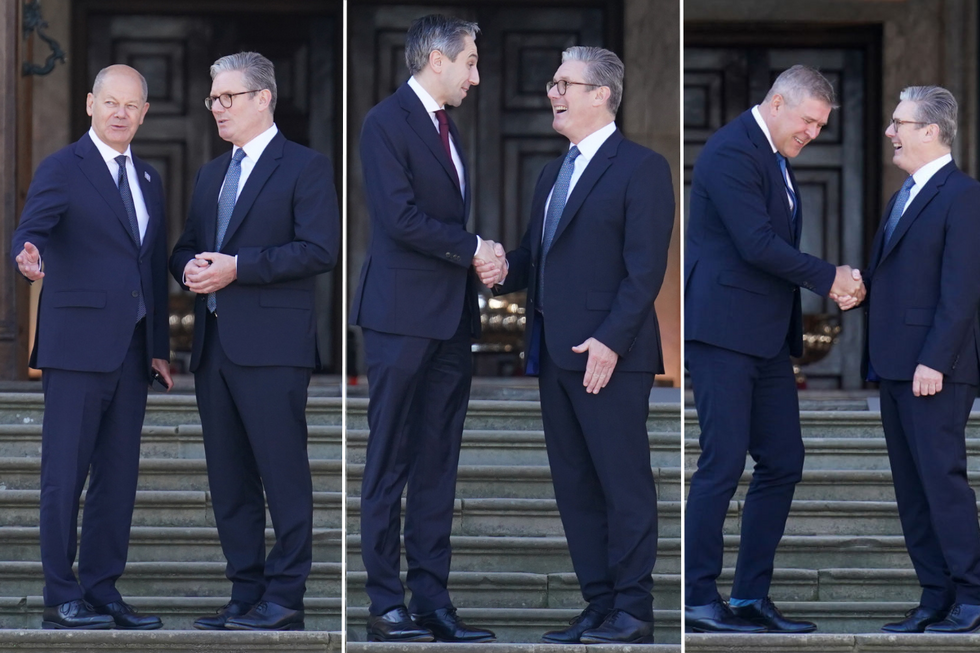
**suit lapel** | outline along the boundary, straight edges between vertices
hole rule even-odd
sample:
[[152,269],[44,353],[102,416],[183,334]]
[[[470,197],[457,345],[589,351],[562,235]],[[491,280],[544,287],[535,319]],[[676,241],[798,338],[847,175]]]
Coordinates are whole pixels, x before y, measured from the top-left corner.
[[[217,206],[221,187],[231,160],[231,151],[218,158],[218,162],[214,167],[214,173],[207,187],[204,204],[206,213],[203,217],[204,241],[212,252],[216,250],[217,211]],[[227,243],[227,233],[225,240]]]
[[160,206],[159,199],[154,193],[151,173],[145,163],[134,155],[133,162],[148,215],[148,221],[142,242],[141,250],[147,249],[154,237],[157,229],[161,228],[165,220],[163,214],[157,211]]
[[561,236],[578,212],[589,193],[611,164],[616,155],[619,144],[624,139],[617,129],[606,140],[591,159],[572,190],[567,200],[552,242],[552,246]]
[[[879,263],[885,259],[895,248],[898,243],[931,200],[937,195],[940,188],[951,173],[957,167],[951,162],[934,174],[919,192],[900,218],[890,239],[884,245]],[[890,214],[891,208],[886,215]],[[892,201],[893,205],[895,197]]]
[[[439,133],[427,111],[413,89],[406,84],[399,88],[400,95],[399,99],[402,106],[407,113],[406,119],[410,127],[420,138],[443,168],[458,189],[460,184],[454,164],[445,151]],[[457,150],[463,160],[462,152],[459,148],[459,138],[456,137]],[[453,130],[453,124],[450,119],[450,129]]]
[[128,215],[122,201],[119,189],[98,149],[87,134],[75,144],[75,154],[80,157],[79,166],[84,174],[111,208],[127,234],[133,239],[133,234]]
[[[461,144],[461,138],[457,128],[454,122],[447,112],[450,135],[454,144],[462,165],[465,186],[464,207],[464,216],[468,215],[469,211],[470,196],[470,178],[469,171]],[[458,176],[455,176],[458,188]],[[455,172],[455,164],[452,167]]]
[[277,132],[256,162],[243,187],[235,204],[223,242],[223,246],[230,242],[235,232],[240,226],[262,188],[279,165],[286,139],[281,132]]
[[871,265],[869,267],[872,273],[876,268],[880,262],[882,253],[884,234],[884,226],[895,202],[897,197],[897,192],[892,197],[887,206],[884,213],[885,218],[882,219],[874,237],[872,245]]
[[[770,216],[774,229],[779,233],[785,234],[785,238],[788,242],[796,244],[798,242],[795,232],[784,180],[776,156],[769,141],[752,114],[750,110],[743,113],[740,117],[750,139],[758,150],[766,172],[770,178],[770,183],[777,191],[782,193],[780,205],[783,207],[782,216]],[[794,189],[799,188],[790,172]],[[799,202],[799,193],[796,194]],[[791,170],[791,166],[786,166]]]
[[532,257],[537,257],[542,243],[546,204],[549,193],[555,184],[565,155],[548,163],[542,173],[532,201],[531,216],[531,247]]

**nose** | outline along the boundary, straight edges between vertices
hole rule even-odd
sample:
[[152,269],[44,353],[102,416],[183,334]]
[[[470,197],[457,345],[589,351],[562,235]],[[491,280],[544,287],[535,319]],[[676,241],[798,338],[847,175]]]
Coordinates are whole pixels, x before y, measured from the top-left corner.
[[547,96],[552,100],[556,100],[561,97],[556,84],[547,92]]
[[470,85],[478,85],[480,82],[480,77],[477,66],[473,66],[470,73],[469,79]]
[[886,128],[885,133],[886,137],[891,138],[897,135],[894,127],[894,123],[890,122]]
[[812,124],[807,127],[806,132],[810,140],[814,140],[819,135],[821,128],[817,124]]
[[211,111],[213,113],[221,113],[226,110],[219,100],[214,100],[212,104]]
[[128,115],[125,107],[122,103],[116,105],[116,110],[114,113],[114,117],[119,118],[124,118]]

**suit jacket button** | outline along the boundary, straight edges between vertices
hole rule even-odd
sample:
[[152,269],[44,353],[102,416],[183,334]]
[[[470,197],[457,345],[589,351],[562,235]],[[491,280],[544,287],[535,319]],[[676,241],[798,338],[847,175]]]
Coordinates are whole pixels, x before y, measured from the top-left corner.
[[449,258],[453,257],[451,256],[453,255],[449,252],[446,252],[446,256]]
[[139,292],[134,290],[132,293],[132,296],[135,298],[139,297]]

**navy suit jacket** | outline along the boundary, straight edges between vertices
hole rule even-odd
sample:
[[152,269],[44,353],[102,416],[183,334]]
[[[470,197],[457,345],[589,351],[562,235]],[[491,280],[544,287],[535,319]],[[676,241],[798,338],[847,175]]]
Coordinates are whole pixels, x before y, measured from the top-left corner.
[[141,292],[146,306],[147,372],[149,379],[151,358],[169,359],[169,324],[166,270],[166,226],[161,178],[154,169],[133,155],[133,161],[149,217],[142,244],[136,242],[116,183],[89,134],[46,158],[36,170],[19,224],[13,236],[11,248],[12,258],[21,252],[26,241],[36,245],[41,255],[45,273],[38,314],[35,343],[30,362],[31,367],[107,373],[121,367],[133,335]]
[[[544,329],[549,355],[561,369],[584,372],[589,355],[575,353],[570,349],[593,337],[619,354],[616,371],[663,373],[661,342],[654,304],[663,280],[674,217],[674,200],[669,165],[661,155],[628,140],[617,130],[600,146],[569,195],[548,254],[545,270],[546,301]],[[509,271],[505,282],[494,289],[497,294],[528,288],[524,352],[531,352],[535,326],[538,277],[546,202],[560,171],[564,155],[544,166],[535,188],[529,225],[519,248],[508,254]]]
[[450,132],[464,166],[466,197],[461,194],[457,173],[440,140],[439,133],[414,90],[406,83],[368,112],[361,131],[360,152],[372,232],[350,316],[350,323],[384,333],[448,340],[457,331],[466,301],[470,306],[472,336],[479,337],[478,281],[470,268],[477,244],[476,236],[465,229],[470,203],[469,169],[465,163],[459,134],[450,118]]
[[943,373],[947,381],[980,384],[980,325],[977,320],[980,303],[980,220],[977,213],[980,206],[980,183],[961,172],[951,161],[930,178],[905,211],[887,245],[883,245],[884,225],[895,201],[892,196],[873,244],[871,265],[865,276],[868,293],[866,302],[868,337],[867,352],[875,372],[883,379],[911,382],[917,365],[921,364]]
[[[776,355],[788,340],[792,356],[802,354],[802,322],[800,286],[824,296],[830,293],[837,268],[826,261],[799,251],[803,211],[800,205],[794,221],[776,155],[750,111],[744,113],[710,137],[695,165],[690,198],[685,255],[685,338],[751,355],[769,358]],[[793,187],[800,188],[791,174]]]
[[[270,366],[317,367],[318,361],[316,344],[315,275],[332,270],[336,263],[340,245],[339,213],[330,160],[324,155],[289,141],[279,131],[259,157],[237,199],[220,252],[237,257],[237,280],[217,292],[218,329],[222,347],[230,360],[242,366]],[[203,166],[197,174],[188,220],[170,258],[170,271],[181,284],[185,266],[198,252],[215,251],[218,196],[231,160],[231,150]],[[195,302],[195,334],[190,368],[193,372],[200,363],[205,325],[207,295],[200,294]]]

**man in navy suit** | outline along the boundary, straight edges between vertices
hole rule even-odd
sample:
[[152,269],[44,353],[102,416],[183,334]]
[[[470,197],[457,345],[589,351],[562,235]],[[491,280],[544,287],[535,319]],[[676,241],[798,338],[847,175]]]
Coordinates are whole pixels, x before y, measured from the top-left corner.
[[[339,214],[330,161],[323,155],[287,140],[274,123],[277,90],[273,64],[259,53],[247,52],[220,57],[211,67],[212,87],[204,105],[212,112],[221,138],[233,144],[233,149],[202,167],[198,173],[188,219],[169,261],[172,275],[196,295],[195,330],[191,362],[202,425],[212,505],[232,587],[231,601],[215,615],[199,618],[194,626],[201,629],[301,630],[305,627],[303,599],[312,562],[312,485],[307,449],[306,402],[311,372],[318,363],[314,304],[315,276],[333,269],[339,252]],[[277,542],[265,556],[266,498]]]
[[867,272],[867,350],[868,380],[879,381],[882,419],[904,537],[922,589],[920,604],[901,621],[883,626],[886,632],[968,633],[980,627],[980,543],[975,494],[968,481],[966,467],[965,428],[980,382],[978,307],[980,303],[980,221],[976,218],[980,199],[980,183],[959,171],[950,154],[957,128],[957,102],[950,92],[940,87],[915,86],[904,89],[885,134],[894,146],[893,163],[909,175],[886,209],[885,216],[873,242],[871,263]]
[[544,431],[555,493],[576,575],[588,607],[565,629],[544,634],[545,643],[653,643],[652,574],[657,552],[657,503],[646,424],[654,375],[664,371],[655,302],[664,277],[674,216],[673,188],[668,164],[662,156],[623,137],[613,122],[622,96],[624,67],[617,54],[598,47],[571,47],[563,53],[561,65],[547,88],[554,115],[553,128],[569,140],[569,152],[545,166],[534,191],[529,225],[519,248],[507,254],[507,273],[496,275],[489,265],[477,267],[483,281],[500,293],[527,288],[525,355],[527,374],[539,374]]
[[[685,324],[686,362],[692,381],[701,430],[699,466],[690,483],[685,513],[686,627],[695,631],[772,632],[809,632],[815,624],[784,618],[768,597],[776,547],[783,534],[796,483],[800,480],[804,457],[796,387],[790,356],[802,354],[802,324],[800,286],[823,296],[831,294],[849,309],[864,295],[861,282],[848,266],[838,267],[799,250],[803,216],[799,187],[788,163],[824,128],[835,104],[833,87],[817,70],[797,65],[779,75],[763,102],[725,126],[709,139],[694,167],[685,255]],[[722,530],[729,504],[744,469],[746,452],[756,463],[742,514],[741,543],[729,608],[717,593],[716,580],[722,569],[723,541]]]
[[[465,230],[471,201],[470,176],[459,133],[444,106],[459,106],[472,86],[478,84],[476,24],[435,14],[416,19],[406,36],[406,61],[412,78],[369,112],[362,127],[360,148],[372,233],[349,320],[363,329],[370,397],[368,416],[370,429],[361,494],[361,552],[367,574],[366,590],[371,601],[367,632],[370,641],[433,641],[486,642],[495,639],[492,631],[466,626],[455,614],[447,589],[451,553],[450,540],[458,460],[471,380],[470,339],[479,335],[478,280],[470,268],[475,256],[494,260],[493,244]],[[411,603],[406,609],[400,575],[400,501],[406,483],[408,488],[404,535]]]
[[[146,81],[129,66],[115,65],[99,71],[87,100],[87,112],[92,118],[91,129],[82,138],[45,159],[36,172],[10,249],[21,273],[31,281],[45,278],[39,306],[35,342],[30,365],[42,370],[46,409],[42,430],[40,541],[44,583],[43,628],[66,629],[112,628],[153,629],[162,627],[159,617],[139,614],[123,600],[115,585],[125,567],[137,482],[141,431],[149,383],[155,371],[170,388],[166,263],[166,228],[162,185],[157,171],[133,156],[129,146],[148,110]],[[89,479],[79,551],[78,579],[73,572],[79,499],[87,475]]]

